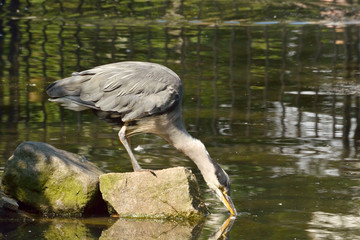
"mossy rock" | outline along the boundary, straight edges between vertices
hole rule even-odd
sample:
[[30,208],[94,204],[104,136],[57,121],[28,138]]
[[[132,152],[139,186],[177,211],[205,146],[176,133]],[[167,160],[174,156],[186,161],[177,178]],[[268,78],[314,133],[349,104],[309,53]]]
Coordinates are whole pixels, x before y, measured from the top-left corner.
[[18,146],[11,157],[6,163],[4,172],[2,177],[1,186],[4,192],[19,201],[21,205],[46,215],[69,216],[81,216],[88,211],[101,201],[98,182],[99,176],[104,173],[98,168],[80,156],[69,152],[57,149],[49,144],[38,142],[24,142]]

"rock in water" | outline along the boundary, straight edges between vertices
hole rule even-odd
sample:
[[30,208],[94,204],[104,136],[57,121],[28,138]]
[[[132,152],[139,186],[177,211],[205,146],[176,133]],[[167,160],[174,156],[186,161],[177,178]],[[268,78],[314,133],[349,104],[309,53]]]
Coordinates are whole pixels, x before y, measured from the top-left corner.
[[152,172],[148,171],[127,173],[113,173],[105,174],[100,176],[100,190],[104,199],[116,212],[121,217],[156,218],[165,218],[178,219],[176,218],[191,219],[198,218],[207,213],[206,208],[200,197],[199,187],[195,177],[190,170],[182,167],[177,167]]
[[40,212],[46,215],[71,216],[81,216],[101,201],[98,181],[99,177],[103,172],[98,168],[80,156],[66,151],[57,149],[49,144],[38,142],[24,142],[18,146],[11,157],[6,163],[4,172],[2,176],[1,186],[5,194],[10,195],[29,208]]
[[[4,221],[9,221],[11,220],[16,221],[23,220],[21,221],[31,220],[30,216],[29,216],[24,212],[18,209],[19,206],[17,202],[13,199],[7,196],[0,191],[0,222],[6,220]],[[1,233],[0,234],[0,240],[1,238]],[[1,232],[1,227],[0,226],[0,230]]]

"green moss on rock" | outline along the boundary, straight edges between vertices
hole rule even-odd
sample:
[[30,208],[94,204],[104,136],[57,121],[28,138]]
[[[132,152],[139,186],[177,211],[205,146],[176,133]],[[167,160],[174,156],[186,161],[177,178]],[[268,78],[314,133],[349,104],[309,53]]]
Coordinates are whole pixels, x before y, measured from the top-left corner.
[[91,205],[94,200],[99,198],[99,193],[98,178],[102,171],[92,164],[86,161],[80,156],[61,150],[55,148],[45,143],[33,142],[24,142],[18,146],[14,153],[6,163],[4,173],[2,177],[1,187],[5,193],[13,197],[28,207],[44,214],[62,215],[71,216],[75,215],[78,216],[83,214],[87,206]]

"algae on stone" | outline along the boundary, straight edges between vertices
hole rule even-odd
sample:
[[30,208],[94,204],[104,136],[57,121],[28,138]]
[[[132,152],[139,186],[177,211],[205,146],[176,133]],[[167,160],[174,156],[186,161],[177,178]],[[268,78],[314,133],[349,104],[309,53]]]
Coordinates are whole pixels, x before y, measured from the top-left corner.
[[50,214],[72,216],[79,216],[83,214],[86,208],[94,204],[94,200],[101,199],[98,183],[98,176],[103,173],[99,168],[85,160],[80,156],[72,153],[57,149],[48,144],[39,142],[25,142],[20,144],[6,163],[4,173],[2,177],[1,187],[5,193],[13,197],[26,206],[44,214]]

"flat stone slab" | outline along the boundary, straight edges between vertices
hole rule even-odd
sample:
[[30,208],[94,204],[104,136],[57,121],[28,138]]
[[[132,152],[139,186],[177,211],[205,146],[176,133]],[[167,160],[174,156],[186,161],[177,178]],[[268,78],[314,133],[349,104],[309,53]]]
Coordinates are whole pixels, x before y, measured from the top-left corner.
[[149,171],[126,173],[109,173],[100,176],[100,190],[104,200],[108,203],[110,210],[111,208],[121,217],[146,218],[194,219],[199,218],[207,214],[207,210],[203,202],[200,197],[200,190],[194,174],[188,169],[180,167],[149,172]]
[[99,175],[104,174],[101,170],[81,156],[62,150],[60,150],[48,144],[40,142],[24,142],[19,145],[6,163],[4,172],[2,176],[1,187],[4,193],[14,198],[22,205],[26,206],[28,210],[34,210],[46,215],[69,216],[82,216],[87,209],[96,208],[100,201],[105,205],[101,198],[99,190]]

